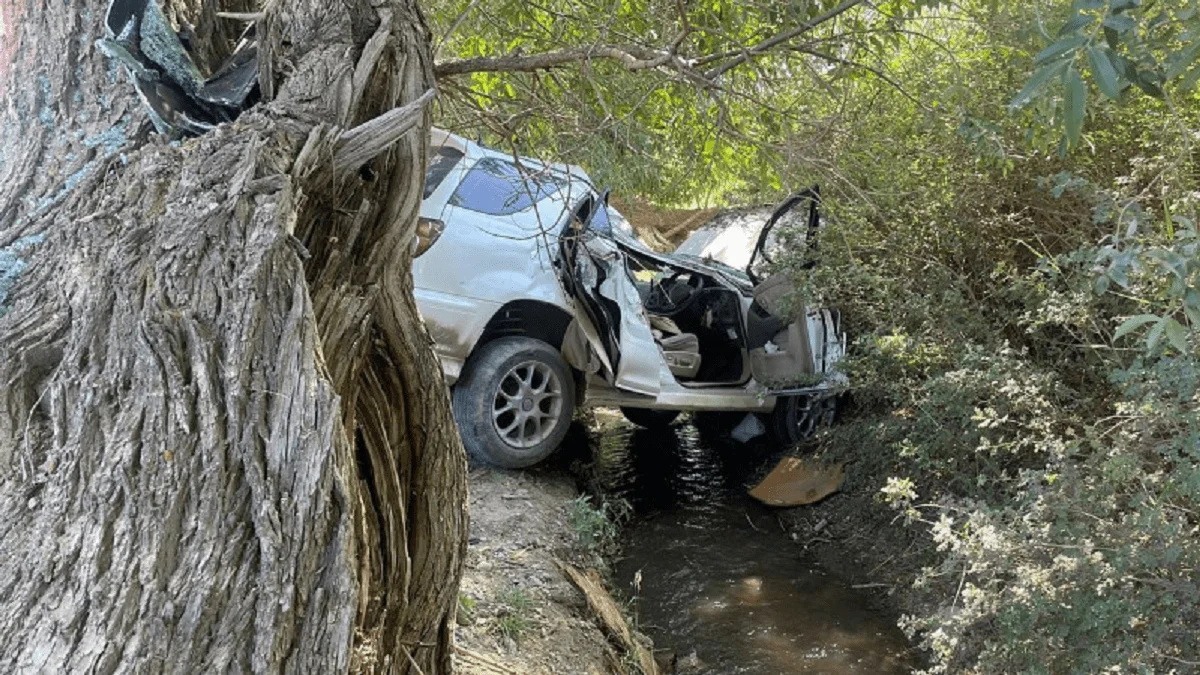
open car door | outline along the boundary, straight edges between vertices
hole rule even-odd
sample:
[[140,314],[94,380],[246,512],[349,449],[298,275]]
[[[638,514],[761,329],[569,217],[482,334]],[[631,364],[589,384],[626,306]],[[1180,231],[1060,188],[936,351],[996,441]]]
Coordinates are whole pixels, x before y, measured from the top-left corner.
[[780,250],[808,247],[810,259],[815,252],[816,232],[820,223],[820,200],[819,187],[815,186],[800,191],[772,209],[765,207],[735,210],[720,214],[692,233],[675,251],[676,255],[700,259],[745,272],[753,282],[757,283]]
[[[820,224],[820,191],[818,185],[800,191],[786,200],[775,209],[758,234],[745,269],[752,282],[758,284],[762,281],[763,267],[773,265],[775,256],[782,250],[793,250],[799,247],[804,247],[806,259],[803,264],[806,268],[815,266]],[[799,218],[804,218],[804,228],[799,227]]]
[[619,389],[654,397],[661,389],[661,377],[665,364],[652,334],[636,287],[630,277],[624,254],[611,238],[607,222],[607,192],[600,198],[588,195],[573,210],[559,237],[560,274],[566,294],[573,300],[593,327],[612,369],[611,383]]
[[845,338],[840,329],[840,316],[832,310],[811,308],[796,304],[789,296],[792,289],[791,279],[781,276],[768,276],[779,251],[801,248],[805,251],[804,268],[815,266],[820,222],[820,194],[818,186],[799,191],[776,207],[758,232],[746,262],[745,271],[754,285],[749,322],[756,330],[752,330],[747,346],[755,379],[772,391],[796,391],[827,385],[826,376],[845,352]]

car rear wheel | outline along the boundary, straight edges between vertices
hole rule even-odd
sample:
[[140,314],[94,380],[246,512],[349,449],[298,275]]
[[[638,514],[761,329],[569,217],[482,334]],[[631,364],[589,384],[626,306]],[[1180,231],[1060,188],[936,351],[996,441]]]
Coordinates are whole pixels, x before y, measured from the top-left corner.
[[620,407],[621,412],[628,421],[638,426],[648,429],[661,429],[667,427],[680,416],[681,411],[674,410],[658,410],[642,408]]
[[532,338],[506,337],[487,343],[471,358],[452,393],[454,414],[467,452],[475,459],[504,468],[522,468],[534,465],[552,454],[566,435],[575,408],[575,388],[572,373],[559,352],[547,343]]

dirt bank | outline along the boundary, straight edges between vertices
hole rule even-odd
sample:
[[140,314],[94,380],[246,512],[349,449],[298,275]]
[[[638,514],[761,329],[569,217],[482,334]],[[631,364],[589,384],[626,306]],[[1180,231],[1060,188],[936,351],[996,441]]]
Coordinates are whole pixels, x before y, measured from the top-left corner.
[[560,468],[548,468],[516,473],[475,467],[470,472],[470,542],[466,570],[460,592],[459,625],[456,634],[459,672],[474,675],[513,673],[536,675],[595,675],[626,672],[621,659],[595,621],[581,593],[566,580],[555,561],[569,562],[581,567],[595,567],[599,560],[583,548],[568,516],[578,495],[574,478]]

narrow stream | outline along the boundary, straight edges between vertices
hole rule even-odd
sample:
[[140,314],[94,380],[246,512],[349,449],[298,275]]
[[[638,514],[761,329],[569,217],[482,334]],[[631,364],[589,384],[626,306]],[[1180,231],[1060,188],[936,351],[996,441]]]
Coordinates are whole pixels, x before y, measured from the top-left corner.
[[[774,512],[746,496],[747,484],[762,474],[770,460],[766,449],[704,441],[693,425],[679,422],[668,430],[648,431],[619,425],[591,439],[597,475],[605,492],[626,497],[636,513],[627,531],[623,558],[615,568],[615,584],[629,595],[635,595],[640,628],[654,639],[656,646],[673,650],[680,659],[680,673],[770,675],[797,673],[904,673],[913,669],[909,646],[892,618],[873,605],[869,594],[851,588],[813,561],[786,535]],[[634,582],[640,572],[640,591],[634,593]]]

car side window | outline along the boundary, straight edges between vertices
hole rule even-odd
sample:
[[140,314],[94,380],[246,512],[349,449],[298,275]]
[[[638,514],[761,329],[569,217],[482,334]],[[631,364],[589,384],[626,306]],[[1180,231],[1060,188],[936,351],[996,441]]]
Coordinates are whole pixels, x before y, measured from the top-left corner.
[[443,181],[457,163],[463,158],[464,154],[456,148],[448,146],[441,146],[431,155],[426,175],[423,199],[429,198],[436,189]]
[[520,168],[512,162],[493,158],[485,158],[480,160],[470,169],[449,200],[449,204],[491,215],[509,215],[528,209],[535,203],[553,194],[561,188],[561,180],[547,171],[535,171]]

